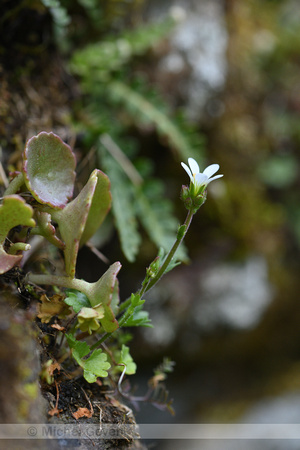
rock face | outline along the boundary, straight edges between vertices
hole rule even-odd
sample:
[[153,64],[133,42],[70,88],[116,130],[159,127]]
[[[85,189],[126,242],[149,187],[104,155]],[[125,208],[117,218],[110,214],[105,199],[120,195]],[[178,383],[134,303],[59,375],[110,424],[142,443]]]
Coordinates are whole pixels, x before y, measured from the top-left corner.
[[18,299],[14,296],[5,291],[1,293],[0,302],[0,401],[1,405],[0,412],[0,423],[27,423],[39,421],[44,408],[43,401],[40,391],[38,380],[38,376],[40,369],[39,356],[37,343],[34,334],[34,328],[32,324],[28,319],[29,312],[22,310],[18,307]]
[[[171,13],[178,21],[170,40],[168,51],[165,56],[161,58],[157,71],[160,85],[165,86],[166,95],[172,91],[172,97],[184,98],[185,111],[190,120],[198,121],[204,112],[213,117],[221,114],[223,106],[216,96],[224,87],[227,73],[227,60],[226,56],[228,35],[225,21],[224,6],[223,2],[218,0],[179,0],[167,1],[153,0],[149,2],[148,13],[150,20],[158,20],[163,16]],[[170,91],[170,82],[173,87]]]

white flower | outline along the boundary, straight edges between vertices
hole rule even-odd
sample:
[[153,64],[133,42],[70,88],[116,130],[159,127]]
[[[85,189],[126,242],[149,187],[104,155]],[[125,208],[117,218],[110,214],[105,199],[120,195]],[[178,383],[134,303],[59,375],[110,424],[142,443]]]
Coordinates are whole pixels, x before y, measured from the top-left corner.
[[203,187],[205,188],[210,182],[223,176],[224,175],[216,175],[212,177],[219,169],[219,164],[214,164],[210,165],[201,173],[198,163],[192,158],[188,158],[189,168],[183,161],[181,164],[189,176],[191,181],[194,185],[197,190]]

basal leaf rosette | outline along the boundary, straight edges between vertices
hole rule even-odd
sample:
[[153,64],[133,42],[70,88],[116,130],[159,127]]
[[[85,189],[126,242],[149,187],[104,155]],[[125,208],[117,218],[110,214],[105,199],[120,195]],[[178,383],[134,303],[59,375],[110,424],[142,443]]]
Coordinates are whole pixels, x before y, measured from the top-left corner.
[[[22,258],[22,254],[10,254],[5,251],[4,244],[6,237],[11,229],[19,225],[30,227],[35,227],[35,222],[33,218],[33,210],[31,206],[25,203],[25,202],[19,195],[10,195],[5,197],[4,197],[2,205],[0,207],[0,274],[5,273],[19,263]],[[20,242],[12,245],[8,252],[15,253],[16,248],[20,250],[29,250],[30,245]]]
[[26,186],[38,202],[50,206],[51,208],[60,209],[64,208],[68,201],[72,198],[75,178],[75,169],[76,163],[75,156],[71,148],[53,133],[42,132],[27,141],[23,156],[23,174]]

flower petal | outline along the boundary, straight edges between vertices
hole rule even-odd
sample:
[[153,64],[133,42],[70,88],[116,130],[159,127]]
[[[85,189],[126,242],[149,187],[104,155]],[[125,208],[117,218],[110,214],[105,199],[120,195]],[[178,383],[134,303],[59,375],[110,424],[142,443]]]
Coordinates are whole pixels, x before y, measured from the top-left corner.
[[217,164],[213,164],[211,165],[210,165],[205,169],[203,173],[209,178],[215,173],[219,170],[219,165]]
[[208,178],[206,174],[202,173],[197,173],[195,176],[195,184],[198,185],[198,186],[207,184]]
[[193,175],[199,173],[200,173],[200,171],[198,163],[192,158],[188,158],[188,162],[191,169]]
[[223,177],[223,175],[217,175],[209,179],[207,184],[208,184],[212,181],[217,179],[221,177]]
[[185,163],[181,162],[182,167],[183,167],[189,176],[192,182],[193,181],[194,181],[192,174],[189,167],[188,167]]

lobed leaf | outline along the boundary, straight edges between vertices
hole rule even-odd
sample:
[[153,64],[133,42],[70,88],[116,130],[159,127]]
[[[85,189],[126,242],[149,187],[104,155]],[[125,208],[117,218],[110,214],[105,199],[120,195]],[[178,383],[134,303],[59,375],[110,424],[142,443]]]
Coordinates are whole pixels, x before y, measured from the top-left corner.
[[108,374],[107,371],[110,367],[110,364],[107,360],[107,355],[103,353],[101,349],[95,349],[88,359],[82,359],[90,353],[90,348],[86,342],[77,341],[73,335],[66,335],[67,341],[72,351],[72,354],[77,363],[84,369],[84,377],[90,384],[96,381],[97,377],[107,377]]
[[74,312],[77,313],[84,307],[90,308],[91,306],[90,302],[87,296],[83,293],[79,291],[70,289],[66,291],[67,296],[64,300],[65,303],[73,308]]
[[[130,354],[129,351],[129,347],[123,344],[122,347],[119,358],[117,359],[117,363],[121,365],[125,365],[126,368],[125,373],[129,375],[132,375],[136,373],[137,366]],[[122,371],[123,371],[123,367],[119,366],[118,369]]]

